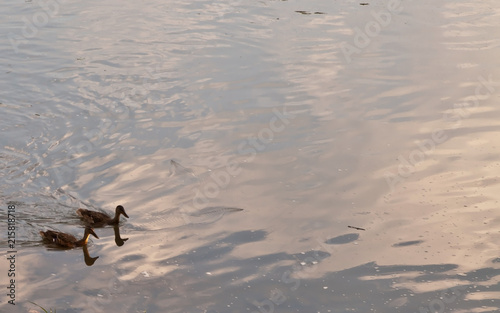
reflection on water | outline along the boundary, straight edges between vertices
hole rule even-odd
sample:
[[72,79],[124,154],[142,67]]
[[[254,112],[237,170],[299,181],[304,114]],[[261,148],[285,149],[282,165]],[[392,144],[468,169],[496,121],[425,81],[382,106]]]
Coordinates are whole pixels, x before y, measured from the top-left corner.
[[114,225],[113,228],[114,232],[115,242],[117,246],[123,246],[124,244],[129,238],[121,238],[120,234],[119,227],[118,225]]
[[[0,302],[0,310],[9,312],[39,310],[26,299],[61,312],[388,312],[493,312],[499,310],[499,182],[498,109],[498,37],[500,8],[496,2],[402,2],[380,1],[362,5],[357,1],[276,1],[215,3],[207,0],[136,3],[85,1],[53,3],[9,2],[2,14],[6,32],[0,44],[0,131],[0,204],[16,204],[16,239],[17,307]],[[45,250],[38,232],[49,228],[72,234],[82,224],[75,212],[79,208],[109,211],[122,203],[130,216],[118,226],[98,228],[99,239],[83,247],[84,263],[79,248],[62,251]],[[0,245],[7,246],[6,223],[0,223]],[[7,286],[8,276],[0,273],[0,286]],[[0,210],[0,220],[8,220],[7,210]]]
[[92,266],[99,257],[100,256],[92,257],[91,257],[88,250],[87,245],[84,245],[82,248],[84,255],[84,260],[86,265],[88,266]]

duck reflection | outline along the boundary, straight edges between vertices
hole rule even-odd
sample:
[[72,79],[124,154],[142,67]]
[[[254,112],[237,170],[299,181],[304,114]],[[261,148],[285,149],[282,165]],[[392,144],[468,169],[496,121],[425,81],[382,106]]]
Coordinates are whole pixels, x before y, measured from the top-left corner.
[[91,257],[88,250],[87,245],[85,245],[81,248],[83,248],[84,258],[85,264],[88,266],[92,266],[99,257],[100,256],[95,257]]
[[117,246],[121,246],[130,238],[121,238],[119,230],[119,226],[117,225],[115,225],[113,226],[115,238],[115,242]]

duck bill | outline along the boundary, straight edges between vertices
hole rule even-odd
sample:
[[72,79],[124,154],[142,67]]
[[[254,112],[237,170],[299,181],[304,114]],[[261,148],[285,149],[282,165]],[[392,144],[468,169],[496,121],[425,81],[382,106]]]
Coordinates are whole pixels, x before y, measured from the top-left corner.
[[98,239],[99,239],[99,238],[92,228],[90,228],[89,231],[90,235],[91,234]]
[[124,210],[123,210],[122,214],[127,218],[129,218],[129,217]]

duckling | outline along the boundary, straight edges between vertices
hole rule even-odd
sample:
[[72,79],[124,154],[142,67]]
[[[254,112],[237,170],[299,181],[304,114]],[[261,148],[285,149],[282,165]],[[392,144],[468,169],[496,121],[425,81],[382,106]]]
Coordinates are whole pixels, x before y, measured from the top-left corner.
[[72,235],[70,234],[49,230],[44,232],[40,230],[40,234],[44,241],[50,242],[55,244],[61,247],[68,248],[72,248],[87,245],[88,239],[91,234],[98,239],[100,239],[89,225],[85,229],[84,235],[82,239],[78,240]]
[[95,211],[88,210],[80,208],[76,212],[80,217],[85,224],[90,225],[96,227],[101,227],[107,225],[117,225],[119,222],[120,214],[123,214],[127,218],[129,218],[125,211],[123,206],[119,205],[116,208],[114,218],[111,218],[108,214]]

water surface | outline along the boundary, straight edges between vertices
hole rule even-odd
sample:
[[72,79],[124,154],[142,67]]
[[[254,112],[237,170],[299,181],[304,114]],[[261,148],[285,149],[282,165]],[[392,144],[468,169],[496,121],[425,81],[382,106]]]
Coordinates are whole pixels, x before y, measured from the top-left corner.
[[[62,312],[494,312],[499,310],[500,240],[498,204],[499,147],[496,142],[500,113],[497,109],[499,82],[499,5],[495,2],[447,1],[296,1],[245,2],[178,1],[125,3],[117,1],[55,2],[44,8],[41,2],[6,2],[3,6],[3,29],[0,41],[0,121],[1,220],[7,221],[7,205],[16,206],[16,306],[9,305],[5,294],[0,301],[2,312],[41,312],[32,302]],[[120,203],[131,217],[122,221],[118,236],[112,226],[95,230],[101,239],[92,239],[87,249],[55,250],[41,244],[39,230],[56,229],[80,236],[84,231],[74,211],[80,207],[111,212]],[[8,286],[8,248],[4,249],[0,286]],[[0,223],[0,242],[7,247],[7,223]]]

